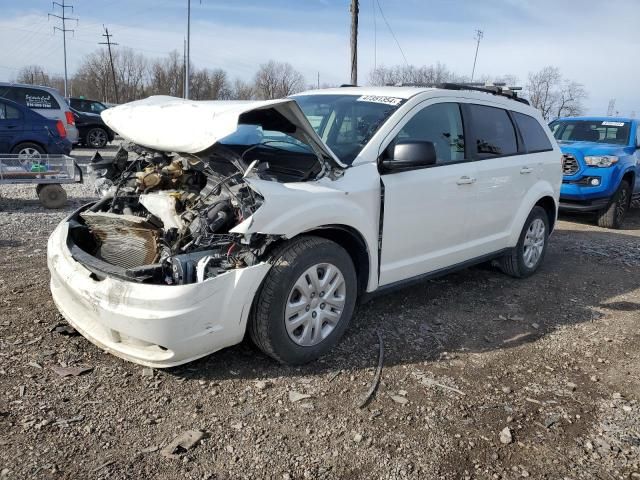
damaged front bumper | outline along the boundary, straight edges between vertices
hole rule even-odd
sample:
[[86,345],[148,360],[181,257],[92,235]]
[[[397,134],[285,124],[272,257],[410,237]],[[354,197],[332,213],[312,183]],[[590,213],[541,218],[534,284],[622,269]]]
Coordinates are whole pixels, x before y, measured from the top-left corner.
[[199,283],[180,285],[158,285],[137,283],[108,276],[100,278],[72,257],[67,244],[69,225],[65,220],[55,229],[48,241],[48,265],[51,275],[51,291],[55,304],[66,320],[86,338],[107,352],[136,363],[155,368],[165,368],[183,364],[240,342],[244,335],[249,314],[254,296],[271,265],[267,263],[260,263],[249,267],[234,269]]

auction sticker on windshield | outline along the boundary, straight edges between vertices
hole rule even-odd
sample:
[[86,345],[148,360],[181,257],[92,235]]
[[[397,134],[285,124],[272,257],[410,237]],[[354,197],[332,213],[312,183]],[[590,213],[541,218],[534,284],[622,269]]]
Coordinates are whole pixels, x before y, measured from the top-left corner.
[[622,127],[625,125],[624,122],[619,122],[603,121],[602,124],[602,126],[607,126]]
[[368,95],[364,95],[359,97],[357,101],[377,103],[380,103],[394,106],[398,106],[402,102],[402,98],[384,96]]

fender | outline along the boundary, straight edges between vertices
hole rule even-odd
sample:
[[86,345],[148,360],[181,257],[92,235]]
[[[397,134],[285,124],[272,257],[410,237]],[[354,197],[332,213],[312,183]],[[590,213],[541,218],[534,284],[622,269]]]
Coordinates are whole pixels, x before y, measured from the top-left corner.
[[531,211],[539,200],[547,196],[553,198],[555,205],[555,215],[557,221],[559,198],[558,189],[554,189],[549,181],[539,180],[527,193],[521,203],[512,223],[510,228],[511,234],[508,243],[508,247],[515,247],[518,241],[525,222]]
[[[364,240],[368,251],[369,263],[372,267],[378,265],[378,245],[380,198],[380,187],[378,170],[374,164],[366,164],[347,169],[342,177],[336,180],[332,180],[326,177],[314,182],[281,183],[252,178],[245,179],[251,187],[264,198],[263,203],[255,213],[232,229],[231,233],[246,235],[254,233],[282,236],[289,239],[306,232],[332,225],[342,225],[351,228],[360,234]],[[377,288],[377,268],[370,268],[367,284],[367,291]]]

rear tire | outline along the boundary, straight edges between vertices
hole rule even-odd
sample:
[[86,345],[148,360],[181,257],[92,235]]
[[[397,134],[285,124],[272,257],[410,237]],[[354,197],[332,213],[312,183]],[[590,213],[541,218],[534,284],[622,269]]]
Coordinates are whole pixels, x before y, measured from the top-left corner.
[[549,222],[547,213],[541,206],[535,206],[529,215],[522,229],[517,245],[507,254],[498,260],[498,264],[501,270],[506,274],[516,278],[525,278],[530,276],[535,273],[541,264],[546,253],[549,233]]
[[104,148],[108,142],[108,135],[105,129],[99,127],[95,127],[88,131],[85,138],[84,142],[88,147],[95,148]]
[[45,208],[52,209],[62,208],[67,202],[67,196],[66,192],[62,186],[58,184],[45,184],[41,185],[38,185],[37,191],[40,202]]
[[20,162],[25,163],[32,159],[39,159],[42,155],[46,153],[44,149],[39,145],[35,143],[29,142],[24,142],[15,146],[11,151],[12,154],[16,154],[20,156]]
[[295,365],[307,363],[325,354],[337,344],[347,328],[354,311],[357,294],[357,276],[351,257],[340,245],[323,238],[311,236],[303,236],[288,242],[273,254],[274,263],[255,298],[248,327],[250,337],[257,347],[280,363]]
[[597,223],[601,228],[616,229],[621,228],[625,216],[628,209],[629,209],[631,197],[631,189],[629,183],[625,180],[623,180],[608,206],[604,209],[598,212]]

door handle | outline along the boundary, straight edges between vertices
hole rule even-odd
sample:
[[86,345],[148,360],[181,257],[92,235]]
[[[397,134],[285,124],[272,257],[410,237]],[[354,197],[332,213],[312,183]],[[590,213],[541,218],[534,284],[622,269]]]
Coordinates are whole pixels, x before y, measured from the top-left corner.
[[529,167],[522,167],[520,171],[521,174],[528,174],[533,172],[533,169]]
[[457,185],[465,185],[472,184],[476,182],[476,178],[471,177],[467,176],[462,176],[456,181]]

